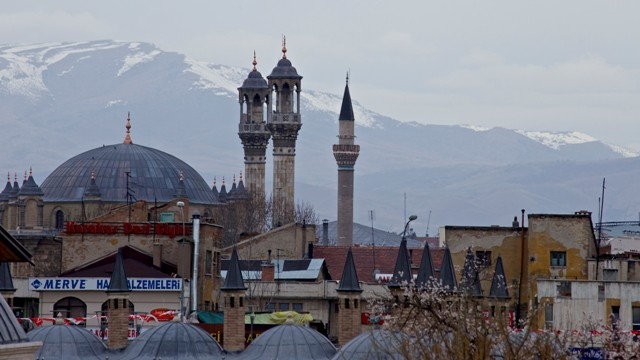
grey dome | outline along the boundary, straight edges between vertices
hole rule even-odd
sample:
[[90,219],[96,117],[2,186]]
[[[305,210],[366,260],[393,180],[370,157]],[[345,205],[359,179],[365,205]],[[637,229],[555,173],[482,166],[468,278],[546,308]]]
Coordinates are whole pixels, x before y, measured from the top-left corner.
[[203,178],[190,166],[181,160],[162,151],[140,145],[124,144],[119,144],[104,146],[82,153],[66,161],[52,172],[42,183],[41,188],[44,193],[44,201],[81,201],[86,188],[91,185],[91,173],[95,171],[95,181],[101,193],[101,200],[107,202],[127,202],[127,172],[130,172],[129,185],[135,200],[167,202],[174,198],[177,190],[180,186],[180,172],[184,173],[184,184],[190,203],[197,204],[210,204],[217,203],[216,198]]
[[350,341],[339,350],[333,358],[333,360],[367,360],[371,359],[382,360],[402,360],[406,358],[400,354],[403,347],[410,344],[407,341],[409,337],[398,332],[393,332],[380,329],[373,330],[364,332]]
[[52,325],[42,327],[27,333],[28,341],[40,341],[44,344],[35,354],[35,359],[44,359],[48,360],[52,359],[69,360],[104,359],[107,349],[103,342],[96,336],[92,333],[84,329],[75,326],[59,325]]
[[239,89],[267,89],[268,87],[267,83],[260,72],[254,69],[249,73],[248,77],[244,81],[242,85]]
[[132,359],[149,360],[161,359],[165,360],[176,359],[185,360],[208,359],[221,359],[224,352],[218,343],[206,332],[195,325],[173,321],[165,324],[160,325],[146,331],[129,345],[120,360]]
[[286,58],[281,58],[278,62],[276,67],[272,71],[268,78],[291,78],[300,79],[303,77],[297,74],[297,70],[292,65],[291,61]]
[[241,355],[242,360],[275,359],[294,359],[298,360],[315,359],[331,359],[336,352],[335,346],[325,337],[316,330],[301,325],[287,324],[277,326],[266,331],[257,337],[245,350]]

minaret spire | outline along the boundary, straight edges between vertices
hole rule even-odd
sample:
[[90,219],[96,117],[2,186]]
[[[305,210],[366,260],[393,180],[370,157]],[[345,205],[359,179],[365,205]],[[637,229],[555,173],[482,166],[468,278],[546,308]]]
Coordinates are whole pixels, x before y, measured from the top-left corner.
[[130,121],[130,112],[128,112],[126,127],[126,133],[125,138],[123,143],[126,144],[132,144],[132,141],[130,135],[131,124]]
[[282,50],[283,56],[282,54],[282,59],[286,59],[286,51],[287,53],[286,44],[286,37],[283,33],[282,38]]

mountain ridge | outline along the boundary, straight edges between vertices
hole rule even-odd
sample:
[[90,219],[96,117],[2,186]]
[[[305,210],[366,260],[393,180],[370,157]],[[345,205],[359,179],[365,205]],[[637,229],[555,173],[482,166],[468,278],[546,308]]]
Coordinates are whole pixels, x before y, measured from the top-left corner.
[[[0,124],[12,134],[5,145],[5,158],[0,164],[0,171],[19,172],[32,166],[40,184],[46,175],[71,156],[98,146],[123,141],[126,113],[132,112],[132,141],[168,152],[188,162],[209,181],[243,171],[242,147],[237,136],[239,113],[237,89],[251,70],[242,68],[196,61],[176,52],[166,52],[149,43],[101,40],[92,42],[19,45],[0,45]],[[378,221],[383,228],[392,229],[403,224],[403,194],[407,194],[407,212],[412,204],[423,213],[415,225],[426,227],[425,210],[433,210],[432,226],[448,224],[456,214],[469,213],[460,219],[473,224],[487,224],[487,215],[459,210],[483,206],[460,197],[461,189],[469,188],[465,196],[493,192],[493,197],[500,198],[500,184],[512,191],[511,199],[496,201],[497,208],[490,212],[497,220],[524,206],[541,211],[555,211],[544,204],[545,196],[520,190],[502,180],[515,168],[534,177],[536,172],[561,171],[555,164],[567,162],[588,170],[605,162],[623,164],[638,153],[613,145],[605,144],[588,135],[575,132],[548,132],[476,127],[467,125],[433,125],[398,121],[362,107],[352,90],[356,127],[356,143],[361,144],[361,155],[356,165],[355,221],[366,224],[369,210],[382,207],[389,210],[378,211]],[[324,195],[335,190],[337,174],[331,148],[336,139],[341,96],[304,88],[301,97],[303,123],[296,150],[296,198],[313,203],[321,217],[335,218],[335,196]],[[567,208],[584,207],[585,200],[566,187]],[[415,191],[425,183],[444,190],[459,191],[448,195],[425,190]],[[265,77],[272,68],[263,60],[259,67]],[[271,162],[267,159],[267,182],[271,180]],[[422,173],[424,178],[416,178],[410,173]],[[298,69],[306,78],[314,76]],[[29,134],[27,139],[16,134]],[[615,173],[625,171],[615,167]],[[405,184],[404,178],[414,180]],[[471,183],[463,177],[476,180]]]

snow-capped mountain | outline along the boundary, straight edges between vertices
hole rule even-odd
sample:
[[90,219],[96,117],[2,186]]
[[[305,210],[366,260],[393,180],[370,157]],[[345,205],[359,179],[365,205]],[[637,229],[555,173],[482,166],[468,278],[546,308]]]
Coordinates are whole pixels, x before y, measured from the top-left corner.
[[[186,161],[212,182],[214,176],[229,178],[243,170],[243,152],[237,133],[239,114],[237,89],[249,73],[249,69],[195,61],[175,52],[166,52],[149,43],[105,41],[19,45],[0,45],[0,125],[5,135],[0,172],[20,173],[32,166],[39,184],[56,167],[71,156],[98,146],[123,141],[126,113],[131,112],[133,142],[168,152]],[[432,211],[431,228],[446,224],[466,224],[487,225],[501,220],[509,225],[513,213],[524,207],[533,212],[570,212],[580,209],[596,209],[601,177],[619,176],[621,193],[640,193],[631,189],[636,172],[628,167],[638,161],[637,152],[602,143],[591,136],[575,132],[558,133],[477,127],[469,125],[453,126],[431,125],[403,122],[383,116],[357,104],[358,94],[353,92],[357,142],[361,147],[361,154],[356,164],[355,220],[367,224],[369,210],[376,210],[378,227],[393,230],[402,226],[404,197],[406,193],[407,211],[422,216],[413,224],[426,228],[426,213]],[[336,164],[331,149],[336,140],[341,94],[331,94],[304,88],[302,95],[303,125],[298,138],[296,162],[297,199],[312,202],[322,218],[335,219]],[[620,200],[619,217],[635,212],[637,200],[625,194]],[[278,60],[263,59],[258,69],[266,77]],[[297,69],[307,79],[314,76],[301,68]],[[336,82],[343,82],[342,77],[337,75]]]

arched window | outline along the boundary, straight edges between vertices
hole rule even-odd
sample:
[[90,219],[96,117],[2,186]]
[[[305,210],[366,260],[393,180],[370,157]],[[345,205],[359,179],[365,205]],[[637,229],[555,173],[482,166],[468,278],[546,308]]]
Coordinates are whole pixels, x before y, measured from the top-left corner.
[[61,210],[57,210],[55,213],[55,228],[58,229],[63,229],[64,227],[64,212]]
[[[81,300],[77,298],[73,297],[65,297],[54,304],[53,309],[53,314],[56,318],[60,313],[63,318],[86,318],[86,314],[87,308],[86,304]],[[83,321],[80,326],[85,326],[85,322]]]

